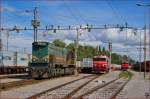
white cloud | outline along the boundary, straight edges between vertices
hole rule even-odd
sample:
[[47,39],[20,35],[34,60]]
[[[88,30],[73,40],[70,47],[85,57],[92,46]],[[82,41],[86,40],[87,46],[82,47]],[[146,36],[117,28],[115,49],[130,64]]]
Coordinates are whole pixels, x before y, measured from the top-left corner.
[[2,5],[1,10],[3,12],[7,12],[11,13],[15,12],[15,9],[13,7],[9,6],[5,6],[3,7]]
[[[33,39],[32,37],[23,35],[21,34],[17,34],[15,35],[10,32],[10,34],[8,38],[8,50],[14,51],[18,50],[19,52],[23,52],[23,48],[27,48],[30,53],[31,53],[31,50]],[[6,32],[2,32],[2,36],[3,50],[6,50],[7,48],[7,41]]]
[[[128,29],[124,31],[120,32],[119,29],[113,28],[112,29],[102,30],[91,30],[91,32],[87,32],[86,29],[83,33],[83,30],[79,38],[79,43],[83,45],[90,45],[96,47],[97,45],[101,45],[102,47],[106,47],[107,50],[108,48],[108,43],[110,39],[112,42],[112,48],[114,52],[122,53],[126,54],[124,51],[127,49],[129,49],[130,54],[129,55],[137,60],[138,60],[137,54],[137,47],[139,47],[140,39],[140,31],[141,33],[141,42],[143,45],[144,37],[144,31],[142,31],[138,30],[136,34],[137,35],[134,35],[134,31],[130,29]],[[48,31],[44,32],[40,31],[39,30],[38,35],[39,40],[43,40],[46,41],[51,42],[55,39],[60,39],[68,44],[71,43],[73,43],[76,38],[77,32],[75,31],[56,31],[56,33],[53,33],[53,31]],[[28,48],[31,52],[31,46],[33,39],[33,37],[29,36],[22,35],[14,36],[13,35],[9,37],[9,45],[12,46],[16,46],[20,48]],[[6,37],[4,37],[4,42],[6,46]],[[44,33],[47,36],[43,36]],[[147,30],[147,34],[148,36],[148,32]],[[148,40],[147,38],[147,42],[148,44]],[[136,51],[136,52],[132,52],[132,51]],[[148,59],[148,56],[147,57]]]
[[[113,44],[112,43],[113,47],[112,49],[115,51],[120,51],[121,53],[121,51],[126,54],[126,53],[122,51],[126,51],[127,48],[130,51],[137,50],[137,47],[139,47],[140,41],[140,31],[141,33],[141,42],[143,46],[144,38],[144,31],[138,30],[137,30],[135,34],[134,31],[132,29],[128,29],[120,32],[119,29],[113,28],[111,29],[103,30],[99,31],[101,30],[92,30],[92,32],[88,32],[86,31],[81,34],[79,38],[80,41],[78,42],[83,45],[85,44],[88,45],[95,46],[99,45],[104,46],[107,48],[108,48],[108,44],[109,40],[111,40]],[[53,38],[50,40],[53,40],[57,38],[58,39],[64,40],[66,42],[71,42],[71,41],[73,42],[76,38],[76,31],[68,31],[70,32],[62,31],[58,31],[56,34],[52,34],[48,37]],[[136,56],[131,53],[130,56],[134,58],[138,59],[137,55]],[[147,44],[148,42],[148,37],[147,39]],[[147,30],[147,34],[148,36],[148,32]],[[135,53],[137,54],[137,52]]]

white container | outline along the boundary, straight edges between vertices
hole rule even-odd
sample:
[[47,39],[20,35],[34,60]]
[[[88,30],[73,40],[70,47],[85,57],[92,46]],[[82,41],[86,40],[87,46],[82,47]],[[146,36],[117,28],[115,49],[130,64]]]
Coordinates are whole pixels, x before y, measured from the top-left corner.
[[82,62],[81,61],[77,61],[76,63],[76,67],[80,67],[79,68],[82,66]]
[[83,68],[88,67],[93,67],[93,59],[91,58],[83,58],[83,62],[82,66]]
[[30,57],[32,57],[28,54],[20,53],[18,53],[11,51],[0,51],[0,66],[28,66],[28,62],[30,61]]
[[30,62],[30,58],[29,54],[18,53],[17,56],[17,66],[26,66],[27,68],[28,65],[29,60]]
[[13,58],[14,54],[14,53],[6,51],[2,51],[0,52],[2,56],[1,57],[1,64],[4,66],[13,66],[14,62],[14,56]]

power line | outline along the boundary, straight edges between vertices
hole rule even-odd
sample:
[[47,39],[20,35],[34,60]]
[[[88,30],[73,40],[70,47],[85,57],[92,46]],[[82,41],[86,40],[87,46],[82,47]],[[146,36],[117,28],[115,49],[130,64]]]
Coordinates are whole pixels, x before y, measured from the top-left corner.
[[69,6],[70,5],[67,5],[66,1],[64,1],[64,5],[70,13],[75,20],[79,23],[80,23],[80,21],[78,17],[74,14],[72,10]]
[[[122,14],[119,14],[111,4],[109,1],[110,0],[106,0],[106,2],[110,8],[111,8],[113,13],[116,18],[117,21],[119,21],[119,23],[122,23],[123,22],[124,24],[124,20],[126,22],[121,15]],[[122,22],[121,22],[121,21],[122,21]]]

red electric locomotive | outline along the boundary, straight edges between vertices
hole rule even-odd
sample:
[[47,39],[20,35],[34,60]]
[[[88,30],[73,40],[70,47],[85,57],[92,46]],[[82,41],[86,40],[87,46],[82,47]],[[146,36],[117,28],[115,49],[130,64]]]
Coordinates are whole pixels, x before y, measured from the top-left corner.
[[121,69],[125,71],[129,68],[129,65],[127,61],[125,61],[121,63]]
[[97,73],[108,72],[109,70],[109,58],[106,56],[95,56],[93,59],[93,72]]

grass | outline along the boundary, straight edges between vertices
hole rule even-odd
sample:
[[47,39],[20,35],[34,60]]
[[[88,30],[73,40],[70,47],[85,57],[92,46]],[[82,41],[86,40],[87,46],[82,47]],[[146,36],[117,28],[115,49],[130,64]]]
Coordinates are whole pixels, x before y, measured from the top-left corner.
[[128,71],[122,71],[119,75],[119,77],[122,77],[131,79],[132,75],[132,73]]

